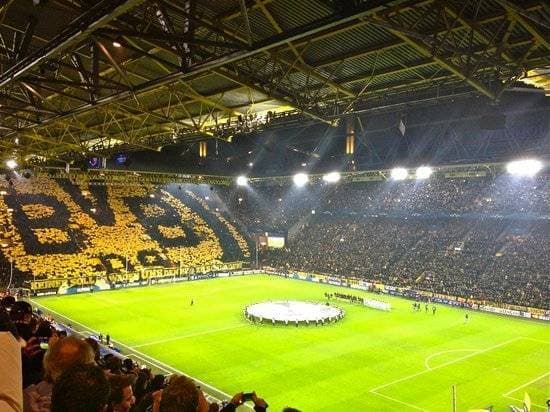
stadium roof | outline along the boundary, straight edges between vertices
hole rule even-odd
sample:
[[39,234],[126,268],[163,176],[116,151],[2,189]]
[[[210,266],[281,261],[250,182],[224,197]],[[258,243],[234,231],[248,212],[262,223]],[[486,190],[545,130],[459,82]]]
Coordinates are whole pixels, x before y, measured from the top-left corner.
[[155,150],[170,143],[210,138],[228,140],[248,129],[259,130],[290,117],[333,124],[342,116],[399,102],[411,103],[427,98],[474,94],[496,101],[506,90],[544,91],[517,82],[525,77],[538,87],[548,87],[548,69],[550,65],[550,8],[546,1],[476,0],[462,1],[418,0],[371,1],[361,0],[156,0],[8,0],[0,3],[0,153],[5,157],[42,156],[49,159],[71,159],[96,153],[110,153],[115,150]]

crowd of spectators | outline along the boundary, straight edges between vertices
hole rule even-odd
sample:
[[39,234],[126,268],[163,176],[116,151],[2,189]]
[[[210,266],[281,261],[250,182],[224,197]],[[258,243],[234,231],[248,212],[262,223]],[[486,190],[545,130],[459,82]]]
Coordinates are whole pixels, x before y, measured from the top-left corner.
[[334,185],[315,183],[302,188],[266,185],[243,189],[224,189],[221,196],[235,216],[252,231],[288,231],[287,247],[281,251],[273,250],[261,257],[264,264],[285,269],[305,270],[337,275],[362,277],[390,284],[491,301],[548,308],[548,269],[550,262],[550,176],[543,174],[536,177],[519,179],[504,174],[494,177],[456,178],[434,178],[423,181],[360,182]]
[[317,214],[325,212],[334,214],[403,216],[404,215],[430,215],[487,216],[494,215],[516,217],[537,217],[550,215],[550,179],[547,174],[528,179],[519,179],[506,175],[494,177],[456,178],[436,178],[420,181],[415,180],[378,182],[359,182],[335,185],[319,182],[300,189],[292,185],[265,185],[246,188],[223,188],[218,190],[223,203],[251,232],[260,231],[278,231],[287,229],[313,211]]
[[124,186],[120,185],[96,186],[83,183],[77,185],[65,179],[34,178],[14,180],[11,185],[0,182],[0,266],[12,261],[15,274],[38,280],[63,277],[102,276],[155,266],[193,268],[245,260],[250,256],[249,246],[243,234],[227,217],[206,203],[190,189],[170,191],[149,185]]
[[[92,337],[83,338],[68,334],[51,320],[33,311],[31,305],[24,301],[18,301],[12,296],[3,296],[0,305],[0,364],[2,368],[2,378],[0,382],[0,410],[8,412],[214,412],[232,412],[249,400],[254,410],[260,412],[268,410],[268,403],[254,393],[236,393],[231,400],[223,402],[212,401],[192,379],[184,376],[155,374],[150,369],[141,367],[130,358],[123,359],[111,353],[103,354],[98,341]],[[287,411],[300,412],[288,407]]]
[[359,277],[386,284],[494,302],[500,302],[548,309],[550,300],[548,285],[548,269],[550,265],[550,222],[531,224],[521,221],[521,228],[510,221],[449,219],[445,220],[369,218],[356,219],[316,217],[303,227],[284,249],[268,251],[264,257],[263,263],[286,270],[295,269],[335,275]]

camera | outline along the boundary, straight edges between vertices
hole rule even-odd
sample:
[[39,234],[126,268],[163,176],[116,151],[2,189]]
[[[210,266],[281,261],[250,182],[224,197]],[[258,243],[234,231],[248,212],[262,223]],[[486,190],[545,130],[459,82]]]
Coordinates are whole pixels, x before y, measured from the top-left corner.
[[39,342],[39,345],[40,349],[45,350],[49,349],[49,338],[47,337],[40,337],[38,338]]

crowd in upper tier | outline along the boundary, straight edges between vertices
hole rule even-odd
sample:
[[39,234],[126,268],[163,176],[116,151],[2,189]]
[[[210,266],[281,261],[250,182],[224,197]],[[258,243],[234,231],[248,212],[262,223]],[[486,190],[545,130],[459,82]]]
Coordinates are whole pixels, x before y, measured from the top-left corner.
[[497,215],[518,218],[529,217],[550,216],[550,175],[540,175],[533,178],[519,179],[506,175],[494,177],[464,178],[433,178],[421,181],[410,180],[402,181],[341,183],[337,184],[313,183],[300,189],[292,185],[268,185],[245,188],[219,190],[223,201],[231,212],[251,230],[287,230],[302,218],[314,210],[316,214],[323,213],[360,215],[367,214],[398,216],[406,215],[479,216]]

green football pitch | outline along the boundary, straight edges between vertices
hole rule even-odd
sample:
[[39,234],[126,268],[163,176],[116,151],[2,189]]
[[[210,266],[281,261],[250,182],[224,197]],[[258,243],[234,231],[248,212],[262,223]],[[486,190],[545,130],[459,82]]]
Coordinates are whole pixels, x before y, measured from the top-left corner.
[[[508,405],[520,406],[525,392],[530,395],[533,411],[546,409],[544,405],[550,397],[550,327],[545,323],[471,311],[466,323],[464,310],[438,304],[436,314],[412,311],[412,301],[385,296],[378,297],[392,304],[392,312],[385,312],[356,305],[337,302],[347,313],[339,323],[322,326],[278,326],[251,324],[243,317],[243,309],[249,304],[265,300],[296,299],[323,301],[325,292],[350,290],[332,286],[262,275],[251,275],[76,295],[33,299],[34,303],[69,322],[78,330],[108,332],[122,350],[170,372],[181,371],[225,393],[254,390],[268,401],[274,412],[288,405],[304,411],[450,411],[452,407],[452,386],[456,385],[457,411],[479,409],[493,405],[496,411],[508,411]],[[353,294],[367,296],[370,294],[353,290]]]

